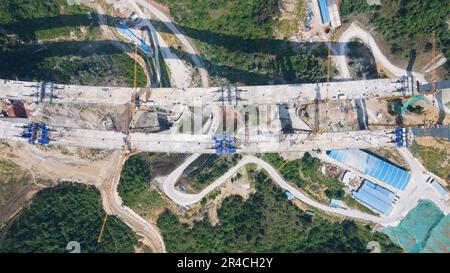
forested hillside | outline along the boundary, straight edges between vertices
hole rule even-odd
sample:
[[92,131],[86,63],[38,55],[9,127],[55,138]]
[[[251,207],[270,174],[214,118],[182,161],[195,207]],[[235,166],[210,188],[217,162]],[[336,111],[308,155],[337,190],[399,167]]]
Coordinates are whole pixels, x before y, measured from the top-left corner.
[[[133,60],[107,42],[95,40],[101,35],[98,21],[98,17],[95,11],[81,5],[68,5],[66,0],[1,0],[0,5],[0,63],[9,65],[0,65],[0,78],[9,79],[34,80],[42,80],[68,84],[131,86],[133,78]],[[139,67],[138,74],[138,86],[145,86],[146,80],[143,72]]]
[[[381,34],[384,40],[390,45],[390,49],[392,53],[403,57],[408,58],[411,50],[416,50],[418,54],[432,51],[432,33],[435,32],[437,44],[437,48],[442,51],[448,60],[450,59],[450,31],[448,23],[448,16],[450,13],[450,1],[434,0],[416,0],[412,1],[398,0],[382,0],[380,6],[369,6],[365,0],[344,0],[342,4],[341,9],[342,17],[347,21],[353,19],[359,15],[365,18],[376,27],[376,31]],[[448,71],[449,66],[448,61],[446,66]]]
[[287,200],[282,190],[275,185],[263,172],[253,173],[257,190],[248,200],[243,201],[241,197],[234,196],[226,198],[218,212],[220,223],[213,228],[207,218],[195,223],[192,229],[185,225],[180,224],[178,218],[170,212],[166,212],[160,216],[157,223],[165,240],[167,251],[172,252],[310,252],[367,252],[366,247],[369,241],[376,241],[380,243],[383,252],[397,252],[402,251],[390,242],[386,235],[378,232],[372,232],[370,226],[360,226],[349,220],[338,222],[328,220],[318,215],[314,216],[309,216]]
[[320,58],[307,53],[312,45],[308,44],[297,43],[274,39],[273,31],[278,21],[279,9],[277,0],[237,0],[229,1],[221,0],[217,1],[199,0],[157,0],[169,7],[171,15],[185,33],[191,37],[200,50],[209,72],[216,80],[221,78],[231,82],[238,82],[246,84],[261,84],[287,82],[317,82],[324,79],[324,64],[320,62]]
[[133,246],[138,244],[136,235],[124,224],[113,216],[109,217],[101,243],[96,242],[101,229],[103,220],[105,214],[103,210],[99,193],[94,188],[76,184],[64,183],[53,188],[44,189],[37,194],[30,205],[26,208],[0,232],[0,252],[14,253],[19,252],[37,252],[41,253],[56,252],[67,252],[66,247],[70,241],[80,242],[81,252],[85,253],[100,252],[134,252]]

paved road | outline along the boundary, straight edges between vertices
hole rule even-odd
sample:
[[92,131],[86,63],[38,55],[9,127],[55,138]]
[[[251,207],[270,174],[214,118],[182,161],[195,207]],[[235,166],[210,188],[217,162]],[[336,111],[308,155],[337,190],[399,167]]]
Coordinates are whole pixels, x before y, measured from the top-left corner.
[[170,48],[162,36],[151,23],[148,16],[138,4],[135,0],[127,0],[129,4],[140,18],[142,19],[138,27],[141,28],[145,26],[149,29],[154,37],[156,37],[155,43],[156,43],[170,71],[170,75],[173,82],[176,87],[181,89],[189,87],[190,81],[189,72],[186,66],[170,49]]
[[125,162],[120,153],[116,151],[116,155],[112,158],[115,160],[114,169],[110,169],[100,170],[99,177],[106,177],[100,180],[97,186],[101,194],[103,206],[106,212],[106,213],[114,215],[131,228],[137,234],[147,239],[146,242],[149,243],[153,252],[166,252],[165,245],[162,237],[158,228],[144,219],[127,206],[123,205],[123,201],[118,194],[117,189],[120,179],[121,171]]
[[[337,67],[341,74],[343,78],[350,79],[350,73],[347,64],[347,58],[345,54],[347,46],[347,43],[355,39],[359,39],[369,47],[377,63],[381,64],[384,68],[392,73],[397,76],[405,76],[409,73],[404,69],[396,66],[390,62],[382,52],[376,43],[375,39],[367,32],[354,23],[340,36],[339,41],[339,53],[335,58],[337,62]],[[425,83],[427,82],[422,74],[414,72],[412,72],[413,76],[421,82]]]
[[315,201],[285,181],[274,167],[273,167],[268,163],[254,156],[244,156],[242,160],[235,166],[207,187],[201,192],[197,194],[189,194],[181,192],[176,189],[176,183],[181,176],[183,172],[193,161],[199,157],[199,154],[195,154],[191,156],[180,166],[165,179],[163,183],[163,190],[166,195],[176,203],[183,206],[188,206],[198,202],[207,195],[235,175],[239,169],[248,164],[256,164],[265,170],[273,180],[276,183],[283,189],[292,193],[299,200],[311,206],[329,213],[357,219],[377,223],[381,221],[380,217],[375,216],[355,210],[348,209],[334,208]]
[[140,4],[147,9],[168,27],[168,28],[179,40],[183,45],[186,53],[190,54],[190,57],[199,70],[201,76],[202,82],[202,87],[209,87],[209,77],[208,73],[203,64],[197,52],[194,47],[189,40],[173,23],[170,18],[166,15],[150,2],[145,0],[134,0]]
[[436,181],[440,181],[444,185],[447,183],[427,170],[424,167],[411,153],[407,148],[397,148],[398,151],[405,160],[411,171],[411,181],[405,192],[400,194],[400,197],[404,200],[399,205],[397,210],[394,210],[391,214],[394,218],[396,213],[400,213],[403,211],[408,211],[413,208],[420,199],[430,199],[446,214],[450,213],[450,206],[434,188],[431,184],[425,182],[428,177],[433,177]]
[[426,179],[431,176],[437,180],[443,182],[443,181],[427,171],[410,152],[407,148],[398,148],[397,150],[409,166],[411,173],[411,179],[406,189],[402,192],[397,192],[397,195],[400,197],[398,202],[393,208],[389,215],[384,217],[380,224],[387,226],[395,226],[400,223],[403,218],[413,209],[417,206],[420,201],[425,199],[433,201],[445,214],[450,214],[450,206],[447,199],[446,200],[435,190],[431,184],[426,183]]
[[[370,49],[377,63],[381,64],[385,69],[397,77],[405,76],[409,73],[404,69],[396,66],[389,61],[386,56],[384,56],[373,37],[367,32],[354,23],[339,37],[339,48],[334,49],[339,51],[337,55],[334,59],[336,62],[337,68],[343,79],[351,79],[351,77],[347,63],[347,58],[345,54],[347,46],[347,43],[357,38],[366,44]],[[436,102],[436,106],[450,116],[450,109],[444,105],[447,104],[442,101],[442,96],[437,96]],[[428,83],[423,74],[415,72],[411,74],[423,84]],[[427,69],[429,70],[438,65],[441,65],[445,58],[441,58],[436,65]],[[428,96],[431,102],[434,99],[430,96]]]

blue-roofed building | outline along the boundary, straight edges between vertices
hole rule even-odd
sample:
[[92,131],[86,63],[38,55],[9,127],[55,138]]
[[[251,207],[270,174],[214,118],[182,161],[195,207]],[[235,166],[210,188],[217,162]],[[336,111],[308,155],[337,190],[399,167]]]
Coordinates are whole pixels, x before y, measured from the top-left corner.
[[330,23],[329,13],[328,9],[327,0],[318,0],[318,2],[320,10],[322,21],[323,24],[327,24]]
[[332,158],[361,172],[366,175],[371,176],[399,190],[404,190],[409,183],[411,177],[410,173],[400,168],[374,156],[360,150],[339,150],[337,151],[328,151],[327,154]]
[[343,207],[343,202],[340,200],[335,199],[331,199],[330,204],[331,208],[332,207],[340,208]]
[[287,191],[286,190],[285,194],[288,200],[292,200],[294,197],[294,196],[291,192]]
[[388,215],[392,209],[392,206],[395,200],[395,194],[387,189],[382,187],[367,180],[364,180],[361,186],[357,191],[353,191],[352,195],[356,200],[373,210],[381,214]]

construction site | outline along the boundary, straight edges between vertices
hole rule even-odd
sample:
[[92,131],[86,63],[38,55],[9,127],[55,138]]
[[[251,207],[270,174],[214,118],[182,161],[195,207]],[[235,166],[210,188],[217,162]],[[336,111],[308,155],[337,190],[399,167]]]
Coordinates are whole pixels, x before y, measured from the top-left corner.
[[[438,81],[435,75],[430,83],[425,78],[410,71],[403,71],[390,78],[353,80],[349,72],[344,43],[333,45],[333,30],[341,25],[338,8],[335,1],[307,1],[307,16],[310,20],[305,26],[312,39],[323,34],[328,43],[328,69],[326,82],[259,86],[241,86],[229,84],[213,87],[188,87],[188,73],[173,67],[172,79],[173,87],[161,88],[161,69],[159,62],[160,38],[148,19],[142,19],[143,15],[133,12],[119,22],[115,30],[134,47],[134,71],[133,88],[70,85],[41,81],[0,80],[0,139],[2,146],[0,158],[9,160],[29,171],[35,182],[44,187],[35,177],[57,181],[71,181],[95,186],[99,189],[106,214],[98,240],[100,242],[109,215],[116,215],[137,233],[145,237],[153,251],[164,252],[165,246],[157,228],[123,204],[117,190],[123,166],[130,157],[142,152],[187,155],[176,169],[154,183],[166,198],[184,210],[192,209],[205,197],[231,179],[249,163],[264,169],[290,200],[296,200],[307,206],[330,214],[376,224],[387,228],[390,238],[399,223],[407,225],[413,209],[424,199],[431,200],[444,224],[450,209],[448,186],[450,175],[448,171],[430,172],[431,161],[428,153],[437,147],[446,149],[450,140],[450,85],[449,81]],[[342,200],[332,199],[329,204],[315,200],[279,174],[282,167],[276,168],[258,156],[271,153],[282,154],[295,160],[306,153],[336,168],[347,194],[370,212],[362,211],[346,205]],[[215,156],[242,155],[239,161],[198,193],[186,191],[186,187],[180,184],[183,175],[202,154]],[[138,52],[153,60],[156,82],[142,88],[137,87]],[[5,219],[13,217],[18,211],[14,204],[4,211]],[[394,151],[395,155],[385,158],[375,154],[375,150]],[[332,77],[332,61],[336,62],[341,77]],[[418,250],[418,246],[406,241],[405,234],[399,239],[409,248]],[[431,227],[427,232],[436,237],[443,236]],[[423,147],[420,160],[413,152],[418,150],[417,145]],[[436,251],[436,244],[429,246],[419,251]],[[165,56],[174,66],[180,60]],[[448,158],[443,158],[443,165],[448,167]],[[396,157],[402,160],[401,165],[396,161]]]

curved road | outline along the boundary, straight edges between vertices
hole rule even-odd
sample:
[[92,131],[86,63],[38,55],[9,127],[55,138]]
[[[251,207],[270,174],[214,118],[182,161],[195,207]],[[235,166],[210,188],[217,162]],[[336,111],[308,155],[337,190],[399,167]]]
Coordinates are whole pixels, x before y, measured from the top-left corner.
[[[128,0],[129,5],[130,5],[142,20],[141,21],[138,26],[140,28],[145,26],[150,30],[153,37],[156,37],[155,46],[158,46],[166,64],[170,71],[170,76],[173,81],[174,85],[178,88],[183,89],[188,87],[190,79],[188,70],[184,63],[172,52],[160,33],[159,33],[151,23],[149,16],[143,11],[136,1]],[[144,3],[146,7],[148,3]]]
[[162,22],[166,25],[169,30],[174,34],[183,45],[185,50],[190,56],[190,57],[199,70],[201,76],[202,82],[202,87],[209,87],[209,77],[208,73],[203,64],[197,52],[194,47],[186,37],[175,25],[168,16],[167,16],[155,6],[148,1],[144,0],[134,0],[146,8]]
[[[198,202],[212,191],[221,185],[234,175],[238,170],[247,164],[253,163],[263,168],[281,188],[290,192],[299,200],[311,206],[329,213],[355,218],[372,222],[388,224],[393,221],[392,217],[382,220],[382,218],[361,212],[357,210],[347,210],[338,208],[334,208],[320,203],[312,199],[287,183],[277,171],[277,170],[268,163],[254,156],[245,156],[240,162],[221,177],[207,187],[201,192],[197,194],[189,194],[178,191],[175,186],[185,169],[201,155],[195,154],[190,157],[164,180],[163,185],[163,192],[177,204],[184,206],[188,206]],[[349,79],[351,78],[350,72],[348,68],[346,54],[347,43],[356,38],[360,39],[371,49],[376,61],[393,74],[397,76],[403,76],[409,74],[406,70],[393,65],[383,54],[372,36],[354,23],[340,37],[337,57],[335,59],[338,69],[343,77]],[[426,81],[423,75],[412,71],[413,76],[426,84]]]
[[196,203],[218,187],[220,186],[233,176],[239,169],[248,164],[256,164],[265,170],[273,180],[276,183],[283,189],[292,193],[299,200],[311,206],[329,213],[353,218],[371,222],[379,223],[382,218],[356,210],[337,208],[331,207],[318,202],[304,194],[284,180],[275,168],[265,161],[254,156],[246,156],[235,166],[207,187],[201,192],[197,194],[189,194],[181,192],[176,189],[176,183],[181,176],[184,170],[196,159],[201,155],[195,154],[191,156],[180,166],[165,179],[163,183],[163,190],[166,195],[176,203],[183,206],[188,206]]
[[[334,60],[336,63],[337,68],[341,75],[345,79],[351,79],[350,72],[347,63],[346,50],[347,52],[347,44],[356,38],[360,40],[369,47],[377,63],[379,63],[385,69],[397,77],[405,76],[409,73],[404,69],[392,64],[382,52],[376,43],[375,39],[366,31],[353,22],[350,27],[339,37],[339,46],[333,50],[338,50],[335,55]],[[436,96],[436,105],[439,109],[447,114],[450,114],[450,110],[442,100],[442,96]],[[416,72],[412,72],[412,75],[422,83],[428,83],[424,75]],[[429,98],[431,102],[434,99]]]
[[123,202],[117,191],[117,189],[120,179],[121,171],[125,162],[122,155],[118,155],[119,152],[115,152],[118,154],[112,157],[114,161],[115,171],[111,172],[111,168],[100,170],[98,184],[96,185],[101,194],[103,207],[107,214],[111,214],[116,216],[137,234],[146,238],[153,252],[166,252],[165,245],[162,237],[158,228],[144,219],[131,209],[123,205]]
[[[385,69],[389,71],[393,74],[397,76],[405,76],[409,73],[406,70],[396,66],[390,62],[382,52],[376,43],[375,39],[367,32],[354,23],[352,23],[350,27],[340,36],[339,41],[339,48],[336,49],[339,51],[336,57],[337,67],[340,72],[342,77],[350,79],[351,78],[349,70],[347,64],[346,52],[347,44],[356,38],[360,40],[364,43],[370,48],[375,59],[377,63],[381,64]],[[413,76],[423,83],[427,82],[422,74],[414,72],[411,72]]]

